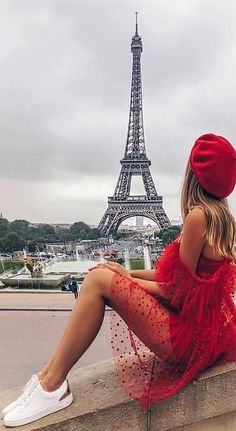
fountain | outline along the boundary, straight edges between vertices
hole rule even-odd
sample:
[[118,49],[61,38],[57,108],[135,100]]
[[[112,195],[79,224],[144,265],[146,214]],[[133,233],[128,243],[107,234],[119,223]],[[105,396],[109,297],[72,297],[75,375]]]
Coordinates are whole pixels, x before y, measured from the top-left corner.
[[40,278],[44,276],[43,272],[44,268],[44,267],[40,261],[31,257],[26,257],[25,260],[25,265],[28,270],[29,270],[31,277],[32,278]]
[[124,260],[125,268],[128,270],[130,270],[130,264],[129,253],[128,249],[125,249],[124,252]]
[[23,251],[24,257],[24,266],[19,271],[13,270],[6,272],[0,277],[0,281],[7,287],[30,288],[56,288],[69,279],[69,273],[63,274],[49,270],[49,268],[51,261],[48,262],[48,265],[44,265],[44,262],[42,262],[42,258],[36,258],[29,256],[27,256],[25,251]]
[[146,245],[143,246],[144,263],[144,268],[147,270],[151,270],[151,262],[148,246]]
[[80,258],[80,256],[78,252],[78,247],[76,244],[76,260],[78,263],[81,259]]
[[[64,259],[63,256],[50,256],[46,261],[42,253],[38,252],[36,257],[28,255],[26,250],[23,251],[22,262],[25,265],[18,271],[9,271],[0,277],[0,279],[6,287],[10,287],[36,289],[43,288],[43,289],[52,288],[50,289],[59,288],[64,283],[66,283],[70,276],[74,275],[80,284],[88,272],[89,268],[93,267],[98,263],[106,262],[106,255],[108,259],[110,255],[107,250],[100,246],[100,248],[96,249],[96,253],[90,255],[90,257],[85,259],[83,255],[80,255],[79,247],[74,249],[74,257],[70,259]],[[124,264],[127,269],[130,270],[130,252],[126,244],[126,251],[123,250]]]
[[[43,272],[45,268],[44,267],[44,261],[42,255],[41,255],[39,247],[37,245],[36,249],[38,257],[37,259],[39,266],[39,272],[42,269],[41,273],[42,272]],[[41,266],[43,268],[40,268],[40,264]]]
[[100,250],[99,254],[100,256],[100,260],[99,258],[100,262],[100,263],[104,263],[105,261],[102,250]]

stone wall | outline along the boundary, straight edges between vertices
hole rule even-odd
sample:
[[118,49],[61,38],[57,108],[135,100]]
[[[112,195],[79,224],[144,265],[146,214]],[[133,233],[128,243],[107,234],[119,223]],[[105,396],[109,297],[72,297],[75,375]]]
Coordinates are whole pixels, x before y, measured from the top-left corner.
[[[21,431],[41,430],[48,431],[58,430],[63,431],[170,431],[236,431],[236,363],[231,363],[213,368],[203,373],[199,379],[174,396],[159,403],[151,409],[151,414],[141,410],[137,402],[129,399],[121,390],[114,374],[113,362],[106,361],[73,371],[68,375],[74,397],[74,403],[66,409],[28,425],[17,428]],[[18,388],[0,393],[0,405],[1,409],[15,398],[20,393]],[[6,430],[1,419],[0,424],[0,431]]]

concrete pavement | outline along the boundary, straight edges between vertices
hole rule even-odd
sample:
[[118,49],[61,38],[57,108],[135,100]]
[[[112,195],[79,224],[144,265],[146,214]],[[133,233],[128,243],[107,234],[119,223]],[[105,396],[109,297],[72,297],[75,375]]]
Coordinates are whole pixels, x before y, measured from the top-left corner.
[[64,309],[71,310],[75,302],[74,295],[70,292],[66,292],[54,291],[50,292],[46,291],[33,291],[35,292],[27,291],[12,291],[0,290],[0,312],[2,308],[7,309],[32,309],[36,308],[51,309]]
[[[32,293],[28,292],[6,293],[0,293],[0,390],[3,390],[24,384],[32,374],[40,370],[51,354],[56,346],[63,332],[70,315],[71,311],[63,311],[63,309],[71,310],[75,302],[74,297],[71,293],[46,293],[42,292]],[[110,358],[112,355],[110,344],[109,310],[106,310],[104,322],[96,339],[81,359],[74,367],[77,368]],[[36,311],[39,309],[43,311]]]

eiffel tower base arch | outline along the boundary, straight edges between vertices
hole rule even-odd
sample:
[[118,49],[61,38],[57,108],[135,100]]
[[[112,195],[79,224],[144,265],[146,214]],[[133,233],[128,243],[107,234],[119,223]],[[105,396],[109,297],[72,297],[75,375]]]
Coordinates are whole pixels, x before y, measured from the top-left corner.
[[162,203],[148,202],[132,203],[126,202],[118,203],[114,202],[110,203],[98,227],[101,231],[102,236],[109,238],[111,235],[114,239],[116,238],[118,229],[120,225],[124,220],[132,217],[141,216],[148,218],[156,223],[160,229],[166,228],[170,228],[171,224],[163,208]]

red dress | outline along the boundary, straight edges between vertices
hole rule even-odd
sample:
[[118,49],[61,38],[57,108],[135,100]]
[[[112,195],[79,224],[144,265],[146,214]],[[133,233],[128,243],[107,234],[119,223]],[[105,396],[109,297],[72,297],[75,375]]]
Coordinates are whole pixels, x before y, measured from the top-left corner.
[[115,310],[111,312],[111,340],[117,372],[121,383],[127,393],[134,399],[138,400],[142,408],[147,408],[165,398],[169,397],[186,386],[193,380],[205,369],[216,363],[236,360],[236,306],[234,300],[236,289],[236,266],[227,258],[221,261],[209,259],[201,254],[195,275],[179,258],[179,242],[175,241],[166,247],[165,251],[156,263],[156,280],[162,288],[169,299],[164,300],[147,292],[138,284],[118,274],[114,273],[112,281],[110,306]]

